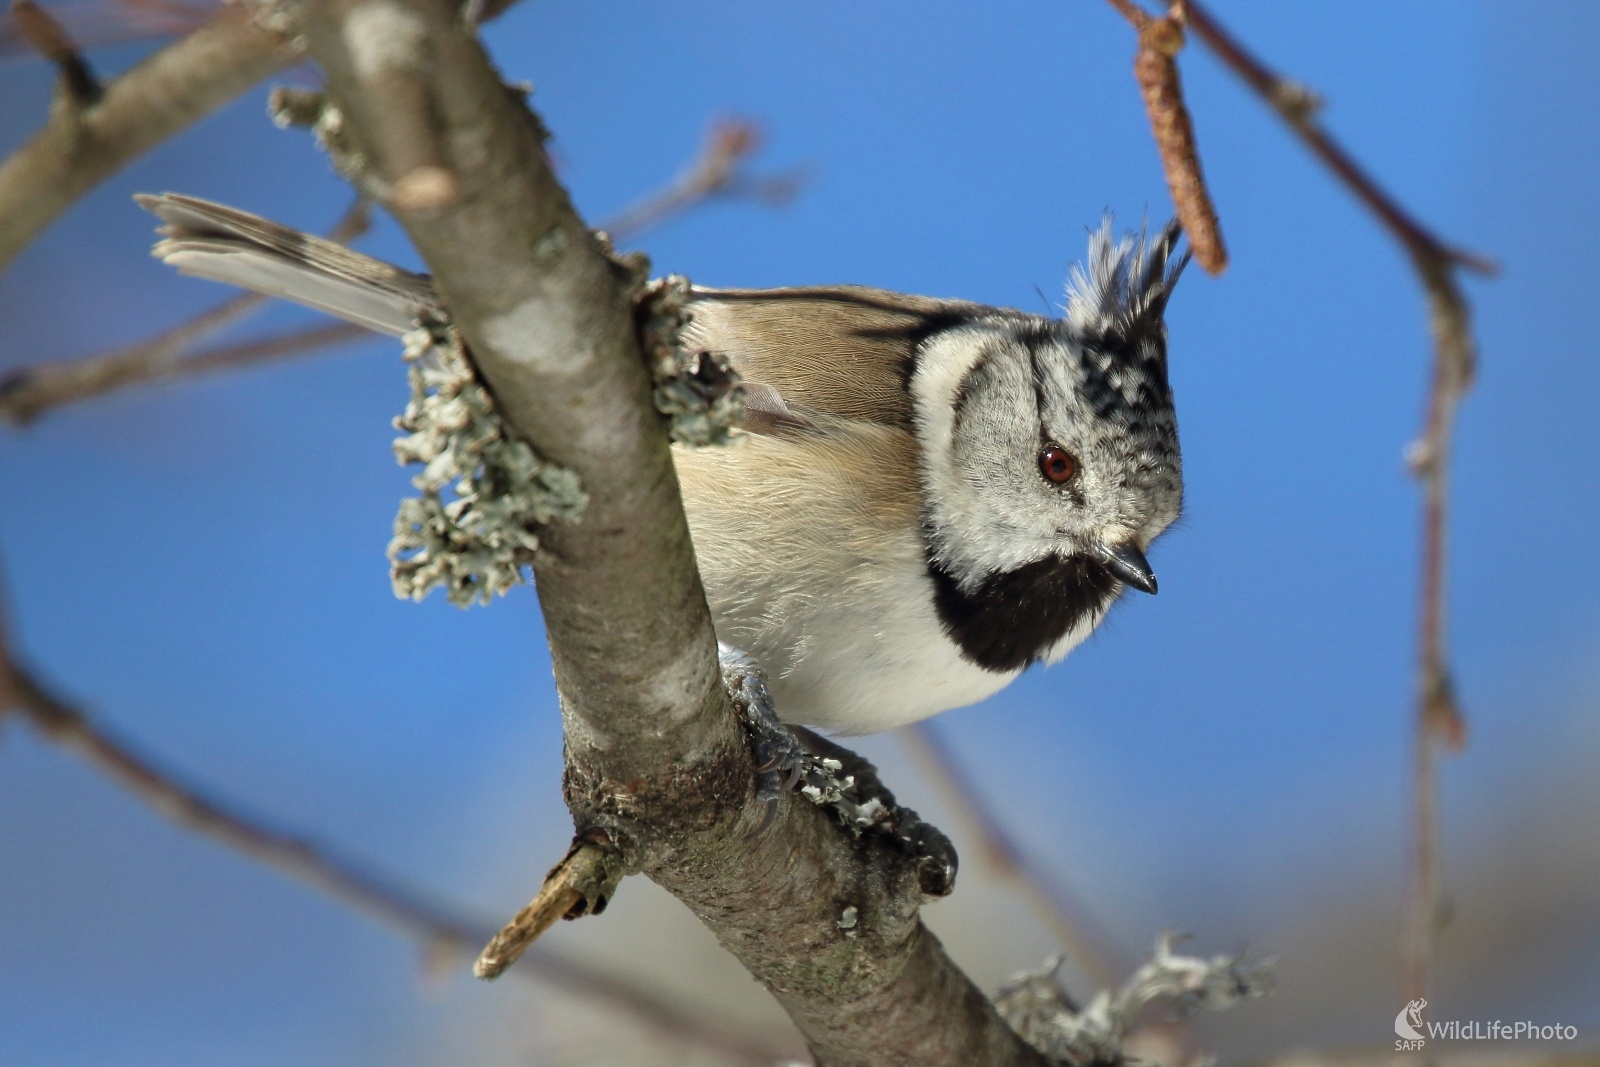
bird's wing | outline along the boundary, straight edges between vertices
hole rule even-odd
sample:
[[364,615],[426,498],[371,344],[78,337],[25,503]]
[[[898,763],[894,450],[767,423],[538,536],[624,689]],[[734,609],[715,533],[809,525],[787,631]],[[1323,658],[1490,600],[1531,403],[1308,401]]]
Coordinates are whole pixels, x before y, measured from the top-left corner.
[[996,310],[979,305],[856,286],[755,290],[695,289],[690,308],[692,319],[681,342],[691,350],[724,355],[747,383],[747,429],[759,433],[782,433],[805,426],[810,415],[860,420],[910,429],[913,410],[908,385],[919,343],[935,332]]
[[334,242],[300,232],[243,211],[191,197],[171,193],[136,196],[137,203],[163,219],[162,237],[151,253],[185,273],[301,303],[373,330],[398,336],[412,329],[423,313],[442,313],[441,305],[429,278],[349,250]]
[[[939,330],[997,311],[981,305],[854,286],[753,290],[695,288],[691,304],[692,320],[682,340],[686,348],[725,355],[747,383],[747,430],[778,435],[833,418],[911,428],[912,406],[907,386],[919,343]],[[446,314],[428,276],[410,272],[252,214],[196,198],[170,193],[135,198],[165,222],[152,253],[181,272],[301,303],[374,330],[398,336],[413,328],[421,314]]]

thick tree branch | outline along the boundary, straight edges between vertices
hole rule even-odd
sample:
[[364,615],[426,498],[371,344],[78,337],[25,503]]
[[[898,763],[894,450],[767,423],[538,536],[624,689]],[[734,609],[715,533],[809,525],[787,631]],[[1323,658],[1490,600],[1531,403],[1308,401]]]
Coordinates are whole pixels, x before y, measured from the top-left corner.
[[[567,797],[581,832],[604,831],[632,870],[643,871],[685,902],[778,998],[823,1064],[1043,1064],[1043,1057],[1022,1043],[916,919],[921,896],[913,863],[880,835],[854,839],[820,809],[789,794],[764,834],[749,749],[721,683],[712,628],[694,561],[662,422],[652,408],[650,381],[635,336],[633,298],[641,278],[609,257],[572,208],[543,154],[539,124],[506,88],[447,0],[360,0],[306,7],[305,35],[364,158],[378,163],[371,187],[390,187],[423,157],[435,161],[455,182],[454,196],[423,211],[391,204],[427,263],[505,417],[545,457],[579,474],[590,500],[580,523],[547,527],[534,568],[567,729]],[[421,101],[425,112],[400,119],[384,111],[407,100]],[[406,142],[428,129],[437,141],[423,154]]]
[[82,195],[135,158],[298,58],[284,37],[259,27],[240,6],[229,4],[199,29],[150,57],[107,86],[98,101],[84,106],[55,108],[46,126],[0,166],[0,268],[4,267],[38,234]]

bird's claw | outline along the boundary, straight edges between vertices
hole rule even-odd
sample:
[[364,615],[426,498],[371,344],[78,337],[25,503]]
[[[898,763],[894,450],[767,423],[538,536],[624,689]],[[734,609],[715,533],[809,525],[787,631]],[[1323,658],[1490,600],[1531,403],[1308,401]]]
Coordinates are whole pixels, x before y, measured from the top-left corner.
[[778,800],[785,792],[793,791],[806,772],[807,752],[793,731],[778,719],[762,669],[740,650],[719,644],[719,656],[725,685],[731,698],[742,714],[744,724],[751,738],[757,766],[757,797],[769,805],[760,829],[764,830],[773,820]]
[[756,796],[766,805],[755,835],[763,834],[774,824],[782,795],[796,791],[816,805],[829,809],[855,836],[872,830],[887,835],[915,861],[920,890],[929,897],[945,896],[953,889],[958,860],[952,844],[936,827],[922,821],[914,810],[898,806],[892,793],[882,784],[873,765],[858,755],[802,727],[791,727],[779,721],[761,667],[739,649],[718,645],[724,682],[749,734],[756,762]]

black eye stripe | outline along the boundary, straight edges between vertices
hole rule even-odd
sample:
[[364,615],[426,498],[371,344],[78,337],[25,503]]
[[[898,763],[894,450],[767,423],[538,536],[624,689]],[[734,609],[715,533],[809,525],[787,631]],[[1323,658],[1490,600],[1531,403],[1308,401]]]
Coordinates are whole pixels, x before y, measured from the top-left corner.
[[963,376],[957,388],[952,406],[955,432],[959,433],[967,408],[976,395],[983,376],[999,352],[999,344],[991,343],[985,345],[976,359]]
[[1036,413],[1036,420],[1040,427],[1041,435],[1047,435],[1048,431],[1045,426],[1046,391],[1045,374],[1040,362],[1040,349],[1049,340],[1039,329],[1023,332],[1022,339],[1028,351],[1031,367]]

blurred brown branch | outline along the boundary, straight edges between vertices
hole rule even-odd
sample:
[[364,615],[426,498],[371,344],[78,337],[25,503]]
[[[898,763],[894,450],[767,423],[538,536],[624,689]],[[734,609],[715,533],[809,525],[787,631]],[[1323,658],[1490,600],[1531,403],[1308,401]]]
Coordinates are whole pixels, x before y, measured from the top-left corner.
[[963,769],[934,724],[924,721],[903,728],[897,733],[925,780],[935,789],[959,820],[967,825],[979,847],[982,860],[995,875],[1012,886],[1054,936],[1067,958],[1084,972],[1097,988],[1114,989],[1133,968],[1133,961],[1126,958],[1088,910],[1067,888],[1054,882],[1031,861],[983,797],[975,782]]
[[618,242],[634,239],[642,233],[707,202],[719,199],[748,199],[771,206],[784,206],[793,200],[804,181],[798,169],[767,176],[750,175],[744,168],[750,157],[761,148],[762,132],[757,124],[739,117],[714,121],[708,128],[701,152],[669,187],[649,196],[598,227]]
[[[191,4],[175,0],[77,0],[73,2],[49,4],[50,15],[80,48],[86,50],[133,41],[172,37],[192,32],[213,16],[222,5],[220,0],[197,0]],[[0,62],[25,55],[33,51],[16,19],[0,22]]]
[[[491,924],[464,918],[457,909],[428,902],[416,893],[309,840],[273,828],[157,766],[105,731],[82,711],[56,695],[20,662],[7,631],[6,613],[0,609],[0,722],[8,712],[27,723],[42,737],[74,754],[172,823],[215,840],[415,939],[431,960],[447,957],[464,966],[495,931]],[[710,1049],[741,1063],[766,1065],[784,1057],[787,1051],[750,1036],[735,1034],[691,1016],[634,983],[548,949],[536,948],[518,972],[625,1012],[678,1041]]]
[[[1188,26],[1226,66],[1268,103],[1311,151],[1361,202],[1405,249],[1426,292],[1435,353],[1422,435],[1409,451],[1410,467],[1423,486],[1423,538],[1419,641],[1419,687],[1414,777],[1414,850],[1403,956],[1403,987],[1409,999],[1423,996],[1429,982],[1441,896],[1436,759],[1440,743],[1457,750],[1464,744],[1467,730],[1455,697],[1447,656],[1445,581],[1450,459],[1456,411],[1474,376],[1475,354],[1469,307],[1458,282],[1459,269],[1492,275],[1496,267],[1487,259],[1445,243],[1416,220],[1364,170],[1318,122],[1321,99],[1303,85],[1278,74],[1253,55],[1196,0],[1179,0],[1173,12],[1185,14]],[[1109,1],[1137,27],[1151,18],[1127,0]]]
[[[120,349],[73,360],[21,367],[0,376],[0,419],[21,426],[57,408],[130,387],[218,371],[243,368],[275,359],[329,350],[367,335],[363,329],[345,324],[323,324],[263,339],[222,346],[185,358],[199,342],[266,305],[267,297],[243,292],[151,339]],[[768,176],[752,175],[745,169],[761,140],[760,126],[746,119],[722,119],[711,124],[701,150],[679,178],[601,226],[614,240],[631,239],[702,204],[719,199],[749,198],[771,205],[786,203],[798,192],[802,179],[798,172]],[[367,203],[361,198],[328,236],[343,244],[367,229]]]
[[86,108],[98,103],[104,92],[103,87],[81,54],[68,31],[46,10],[31,0],[13,0],[11,7],[12,20],[18,32],[32,48],[58,68],[60,96],[70,108]]
[[[23,40],[61,65],[62,49],[76,57],[72,42],[80,22],[95,43],[189,31],[107,85],[92,101],[54,109],[44,128],[0,165],[0,270],[73,203],[117,170],[282,68],[300,61],[298,45],[290,38],[262,27],[244,3],[184,3],[180,0],[118,0],[109,4],[73,4],[63,18],[46,15],[29,0],[24,0],[21,18],[14,7],[6,34],[0,34],[0,55]],[[481,5],[481,18],[495,18],[516,0],[491,0]]]
[[26,425],[47,410],[104,394],[130,385],[193,377],[212,372],[236,370],[293,356],[321,353],[350,342],[376,336],[362,327],[344,322],[323,323],[274,336],[214,347],[182,360],[172,357],[183,348],[170,349],[163,343],[194,326],[196,334],[212,331],[255,310],[261,301],[250,301],[246,295],[234,298],[157,339],[128,349],[81,362],[22,369],[0,379],[0,417],[16,425]]
[[[366,331],[343,324],[325,324],[281,336],[216,348],[187,360],[183,358],[197,343],[265,306],[269,298],[246,291],[148,340],[130,347],[77,360],[22,367],[0,376],[0,419],[23,426],[52,408],[98,396],[127,386],[226,369],[328,347],[363,336]],[[343,244],[365,232],[370,226],[370,205],[359,196],[327,236]]]
[[9,263],[32,239],[89,189],[140,155],[297,58],[286,39],[257,25],[239,5],[229,4],[191,34],[162,49],[110,83],[94,102],[71,108],[55,108],[44,128],[0,165],[0,268]]

